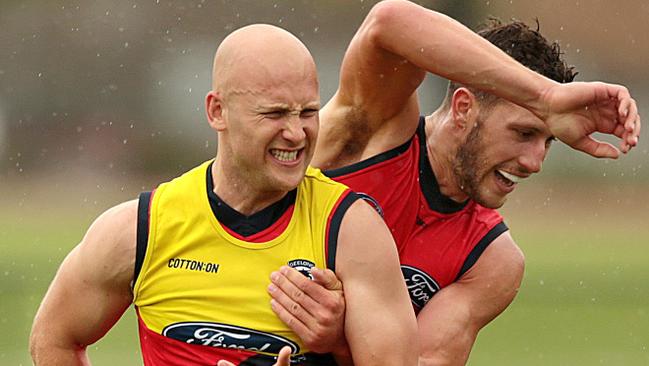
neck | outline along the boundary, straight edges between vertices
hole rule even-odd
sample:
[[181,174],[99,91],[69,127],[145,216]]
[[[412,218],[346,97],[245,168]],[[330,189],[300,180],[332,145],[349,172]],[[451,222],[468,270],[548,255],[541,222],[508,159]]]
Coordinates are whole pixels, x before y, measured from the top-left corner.
[[452,132],[453,128],[450,111],[439,109],[432,114],[426,117],[425,121],[426,143],[426,149],[431,167],[439,186],[440,192],[454,201],[460,203],[465,201],[469,198],[467,194],[463,192],[454,170],[454,163],[456,159],[458,140]]
[[248,216],[260,211],[283,198],[289,192],[285,191],[271,191],[258,189],[256,183],[239,176],[236,172],[236,168],[224,164],[223,160],[218,156],[212,165],[211,174],[214,185],[214,193],[232,208],[243,215]]

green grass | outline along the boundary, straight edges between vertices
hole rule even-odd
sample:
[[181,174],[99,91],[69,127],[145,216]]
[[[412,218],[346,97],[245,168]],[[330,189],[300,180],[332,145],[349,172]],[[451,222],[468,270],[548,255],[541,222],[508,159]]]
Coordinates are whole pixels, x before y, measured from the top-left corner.
[[[0,214],[0,219],[5,225],[0,228],[0,290],[0,365],[32,365],[28,350],[28,339],[32,321],[36,311],[59,264],[65,256],[80,240],[91,218],[70,215],[62,217],[45,218],[37,214],[29,220]],[[134,365],[141,364],[137,334],[137,325],[134,312],[131,308],[115,327],[98,343],[88,348],[94,365]]]
[[647,283],[649,276],[649,229],[645,227],[633,230],[576,232],[562,227],[551,230],[521,228],[513,233],[526,255],[526,273],[519,295],[511,307],[481,332],[470,359],[469,365],[649,365],[649,294]]
[[[625,207],[607,204],[606,210],[612,208],[621,214],[604,215],[604,208],[567,211],[556,203],[553,211],[534,201],[525,205],[514,201],[506,215],[514,236],[526,255],[526,274],[520,293],[511,307],[482,331],[469,361],[469,365],[649,365],[649,249],[649,230],[646,211],[641,207],[634,215]],[[6,204],[0,207],[0,288],[0,365],[31,365],[27,349],[29,331],[34,314],[60,262],[68,251],[77,243],[100,208],[51,212],[32,209],[20,209]],[[123,319],[99,342],[89,348],[94,365],[141,365],[136,322],[133,311],[129,310]]]

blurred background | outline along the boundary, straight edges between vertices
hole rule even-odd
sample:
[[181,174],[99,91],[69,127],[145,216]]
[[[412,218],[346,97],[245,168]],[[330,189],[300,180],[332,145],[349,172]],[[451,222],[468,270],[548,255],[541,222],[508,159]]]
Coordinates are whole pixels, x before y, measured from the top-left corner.
[[[1,0],[0,5],[0,271],[0,365],[30,365],[27,347],[32,318],[59,264],[98,214],[214,156],[217,140],[205,121],[203,106],[205,93],[209,90],[212,56],[218,44],[230,31],[250,23],[262,22],[280,25],[300,37],[312,51],[319,69],[323,102],[329,99],[337,87],[338,71],[345,47],[375,1],[363,0],[292,1],[240,0],[191,0],[67,1]],[[638,148],[617,160],[596,160],[555,143],[541,174],[518,188],[501,211],[527,259],[526,276],[514,305],[481,332],[468,364],[473,365],[649,365],[649,146],[646,126]],[[627,85],[644,113],[648,111],[649,73],[645,72],[649,58],[649,2],[642,0],[587,0],[530,2],[521,0],[439,1],[417,2],[446,13],[475,30],[490,14],[504,20],[514,18],[533,24],[537,18],[547,39],[560,41],[567,60],[580,71],[577,80],[600,80]],[[135,318],[131,310],[104,339],[89,348],[95,365],[141,365]],[[431,113],[441,100],[446,82],[430,76],[419,90],[423,113]]]

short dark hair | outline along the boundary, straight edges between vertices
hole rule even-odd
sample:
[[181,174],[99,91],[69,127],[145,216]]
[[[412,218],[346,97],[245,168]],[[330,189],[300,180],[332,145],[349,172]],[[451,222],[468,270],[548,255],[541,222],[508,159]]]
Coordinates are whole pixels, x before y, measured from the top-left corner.
[[[562,58],[563,54],[557,41],[551,43],[539,32],[540,26],[536,19],[536,29],[532,29],[524,23],[516,20],[505,23],[496,18],[489,18],[485,24],[477,33],[486,39],[523,65],[536,72],[560,83],[572,82],[577,74],[574,67],[568,65]],[[470,89],[482,103],[488,105],[499,99],[495,95],[471,88]],[[445,103],[449,103],[453,94],[462,84],[450,82],[448,88]]]

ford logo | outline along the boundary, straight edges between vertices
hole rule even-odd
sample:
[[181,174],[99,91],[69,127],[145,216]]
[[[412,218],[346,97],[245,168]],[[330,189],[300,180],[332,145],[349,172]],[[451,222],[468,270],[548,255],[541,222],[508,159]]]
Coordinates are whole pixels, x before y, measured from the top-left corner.
[[406,265],[401,265],[401,269],[405,280],[406,285],[410,295],[411,301],[418,309],[423,308],[436,292],[440,290],[440,287],[436,281],[426,273],[414,267]]
[[258,352],[279,353],[280,349],[285,346],[289,346],[293,353],[298,353],[300,348],[295,342],[276,335],[238,326],[217,323],[203,322],[185,322],[169,325],[163,329],[162,335],[174,339],[187,343],[213,347],[234,348]]

